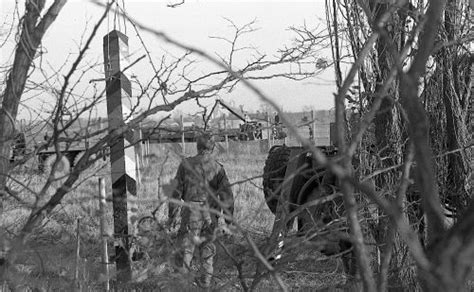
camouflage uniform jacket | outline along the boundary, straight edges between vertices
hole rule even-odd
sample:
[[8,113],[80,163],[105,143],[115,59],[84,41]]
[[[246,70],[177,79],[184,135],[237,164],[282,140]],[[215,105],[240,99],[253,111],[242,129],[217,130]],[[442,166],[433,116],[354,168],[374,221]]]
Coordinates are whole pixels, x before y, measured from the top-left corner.
[[[206,153],[200,154],[193,157],[183,159],[178,168],[175,179],[176,187],[172,195],[173,199],[183,200],[186,202],[201,202],[209,204],[210,208],[221,210],[220,206],[225,207],[232,215],[234,203],[232,191],[225,171],[222,165],[215,160],[211,155]],[[170,204],[169,214],[170,218],[174,217],[177,207],[176,205]],[[219,199],[220,205],[214,200]]]

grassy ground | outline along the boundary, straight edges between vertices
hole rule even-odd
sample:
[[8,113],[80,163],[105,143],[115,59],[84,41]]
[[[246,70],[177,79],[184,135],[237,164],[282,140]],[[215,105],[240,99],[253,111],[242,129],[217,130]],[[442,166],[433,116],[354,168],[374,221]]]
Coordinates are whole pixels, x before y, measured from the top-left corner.
[[[103,167],[87,173],[81,177],[81,182],[32,236],[19,255],[17,267],[19,271],[15,276],[24,286],[19,288],[35,287],[43,291],[71,291],[76,274],[83,291],[103,291],[104,278],[101,271],[103,267],[100,260],[100,242],[98,208],[98,180],[101,176],[105,181],[107,194],[111,195],[111,188],[109,167],[106,162]],[[274,217],[264,202],[261,177],[265,159],[265,154],[250,155],[246,153],[240,154],[219,154],[218,159],[225,167],[233,188],[236,203],[234,216],[243,231],[237,232],[233,238],[225,238],[223,245],[237,261],[242,261],[242,269],[246,284],[250,285],[255,269],[256,260],[247,240],[251,239],[258,245],[262,245],[271,230]],[[187,281],[190,277],[174,272],[167,263],[171,261],[171,255],[175,247],[162,233],[157,233],[151,238],[145,238],[139,242],[147,256],[144,260],[134,262],[135,283],[130,288],[141,290],[194,290]],[[139,191],[139,216],[149,215],[155,208],[159,207],[158,217],[164,221],[167,209],[162,186],[167,184],[174,175],[180,158],[174,150],[158,151],[152,149],[148,164],[142,167]],[[343,281],[342,275],[338,272],[337,261],[325,258],[316,252],[306,251],[290,255],[283,268],[281,274],[284,281],[293,290],[315,290]],[[238,291],[242,289],[238,279],[237,269],[231,257],[219,246],[215,272],[214,287],[224,291]],[[16,233],[25,221],[29,212],[27,208],[11,201],[6,203],[4,211],[0,218],[1,226],[7,230],[7,236]],[[18,173],[18,179],[27,182],[32,189],[38,188],[45,179],[38,174],[30,173]],[[256,288],[260,291],[271,291],[278,287],[273,278],[269,277],[262,280]],[[80,236],[80,259],[76,264],[76,233],[79,229]],[[108,233],[112,234],[112,204],[108,204]],[[109,253],[113,253],[113,243],[109,241]],[[24,197],[33,196],[25,192]]]

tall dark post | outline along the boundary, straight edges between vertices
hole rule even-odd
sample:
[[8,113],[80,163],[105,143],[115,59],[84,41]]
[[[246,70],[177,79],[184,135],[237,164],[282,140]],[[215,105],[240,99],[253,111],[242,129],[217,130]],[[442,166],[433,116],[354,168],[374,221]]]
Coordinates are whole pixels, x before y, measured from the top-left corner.
[[[113,206],[114,232],[115,237],[120,243],[115,246],[117,274],[117,280],[123,282],[131,280],[132,275],[130,250],[131,246],[130,237],[135,231],[134,225],[137,210],[136,205],[137,192],[136,175],[136,167],[133,130],[123,134],[109,143],[110,149]],[[131,99],[131,83],[123,71],[128,65],[128,37],[115,29],[104,37],[103,44],[106,83],[108,126],[109,133],[124,126],[127,119],[130,119]]]

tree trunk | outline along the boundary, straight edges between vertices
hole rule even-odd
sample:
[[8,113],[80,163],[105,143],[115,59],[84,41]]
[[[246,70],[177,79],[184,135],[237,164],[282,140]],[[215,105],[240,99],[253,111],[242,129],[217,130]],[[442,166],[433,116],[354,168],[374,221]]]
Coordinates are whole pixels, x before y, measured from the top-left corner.
[[30,1],[26,1],[26,7],[21,29],[21,34],[16,49],[13,65],[7,79],[5,91],[3,92],[2,107],[0,113],[0,214],[2,210],[3,197],[6,186],[9,171],[10,157],[10,150],[16,133],[15,124],[19,106],[26,82],[28,76],[28,72],[34,61],[35,55],[45,33],[49,27],[54,21],[62,8],[65,4],[67,0],[55,0],[43,17],[40,17],[45,5],[46,0],[34,0]]
[[[464,58],[464,54],[460,54],[458,46],[444,48],[438,55],[438,62],[442,65],[443,83],[442,99],[446,110],[446,141],[447,143],[445,151],[449,151],[454,152],[447,156],[447,165],[446,192],[443,197],[459,213],[463,211],[467,206],[470,195],[468,188],[469,184],[471,155],[469,150],[464,149],[468,143],[468,136],[466,120],[468,111],[463,101],[469,100],[470,96],[465,84],[466,79],[466,75],[469,76],[469,66],[468,59]],[[462,12],[457,10],[458,4],[463,1],[453,1],[448,4],[445,13],[443,42],[450,42],[462,37],[463,33],[462,28],[459,24],[459,16]]]
[[[391,85],[377,115],[374,120],[374,127],[375,148],[377,160],[375,165],[378,170],[402,164],[403,152],[405,146],[402,142],[404,134],[399,111],[395,104],[399,97],[399,84],[395,80]],[[402,252],[405,248],[399,237],[391,235],[391,224],[388,217],[379,210],[378,223],[373,229],[375,239],[377,244],[380,248],[381,262],[390,262],[388,270],[379,270],[379,288],[383,290],[388,289],[382,284],[387,283],[393,287],[407,287],[413,284],[406,279],[414,279],[413,271],[407,268],[406,258]],[[376,74],[375,91],[377,93],[386,81],[393,67],[397,66],[394,51],[400,52],[404,44],[403,36],[404,19],[400,18],[395,12],[386,26],[386,35],[378,40],[375,47],[376,51],[376,57],[373,70]],[[396,202],[395,196],[400,179],[399,170],[386,171],[375,177],[375,183],[378,190],[390,201]],[[374,8],[376,19],[380,18],[389,8],[387,4],[376,4]],[[393,239],[393,244],[387,244]],[[393,249],[392,252],[386,249]]]

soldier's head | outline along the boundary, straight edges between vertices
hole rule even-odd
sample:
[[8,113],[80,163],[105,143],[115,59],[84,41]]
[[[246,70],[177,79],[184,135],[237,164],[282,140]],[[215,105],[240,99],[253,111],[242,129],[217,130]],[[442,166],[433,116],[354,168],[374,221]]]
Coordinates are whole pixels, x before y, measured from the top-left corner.
[[205,133],[196,138],[198,139],[196,140],[197,144],[197,149],[198,153],[208,152],[212,152],[215,146],[215,141],[212,135],[208,134],[209,133]]

